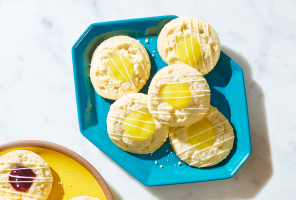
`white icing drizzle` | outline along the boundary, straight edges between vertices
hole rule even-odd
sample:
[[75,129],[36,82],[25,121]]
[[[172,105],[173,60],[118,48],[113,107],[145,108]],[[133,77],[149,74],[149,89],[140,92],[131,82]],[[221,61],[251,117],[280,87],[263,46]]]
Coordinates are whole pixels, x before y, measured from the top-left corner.
[[[125,77],[122,73],[121,71],[113,60],[109,53],[109,51],[107,54],[110,60],[114,63],[116,67],[119,71],[123,77]],[[111,72],[112,77],[116,80],[116,79],[110,68],[108,64],[107,65],[108,70]],[[124,94],[128,94],[121,88],[123,87],[119,87]],[[128,84],[131,86],[130,82],[128,80]]]
[[194,95],[190,96],[176,97],[159,97],[149,98],[152,99],[179,99],[191,97],[203,97],[207,95],[211,95],[209,94],[202,94],[200,95]]
[[[131,79],[131,76],[129,74],[125,64],[120,54],[119,55],[119,51],[115,42],[114,40],[114,43],[119,56],[122,62],[128,76],[129,77],[128,82],[131,83],[130,86],[131,84],[135,92],[137,91],[133,82]],[[127,78],[124,76],[123,75],[121,71],[111,57],[113,63],[115,64],[115,65],[122,75],[123,77]],[[116,35],[115,37],[118,42],[118,39]]]
[[151,114],[146,112],[134,110],[131,109],[127,109],[130,110],[141,113],[146,114]]
[[[231,137],[230,137],[217,143],[213,145],[200,150],[197,152],[195,153],[197,154],[210,148],[217,146],[217,145],[222,143],[235,137],[233,136]],[[183,160],[188,158],[191,156],[181,159]]]
[[43,180],[35,181],[37,180],[33,180],[31,181],[0,181],[0,183],[5,183],[10,182],[14,183],[13,182],[19,183],[28,182],[32,182],[30,183],[35,182],[49,182],[54,180]]
[[131,108],[127,109],[129,108],[124,108],[117,106],[113,104],[111,105],[113,106],[120,109],[124,109],[132,111],[139,112],[145,114],[151,114],[146,112],[130,109]]
[[200,160],[205,160],[209,158],[211,158],[222,153],[229,151],[231,151],[232,148],[228,149],[227,149],[223,151],[220,151],[214,155],[212,155],[202,159]]
[[[195,76],[202,77],[202,75],[198,74],[186,74],[188,75],[184,75],[172,76],[165,76],[157,77],[153,77],[153,79],[157,79],[170,78],[186,77],[191,76]],[[202,80],[204,79],[199,79]]]
[[[38,177],[16,176],[14,175],[9,174],[10,175],[0,175],[1,178],[5,178],[12,177],[21,178],[32,179],[34,180],[28,180],[24,181],[18,180],[20,181],[11,181],[7,180],[3,181],[0,181],[0,183],[23,183],[28,182],[32,183],[36,182],[37,183],[48,182],[52,182],[54,178]],[[36,169],[36,170],[45,168],[49,168],[51,167],[47,164],[30,162],[10,161],[6,161],[4,162],[0,162],[0,164],[7,164],[5,163],[12,164],[24,164],[35,165],[35,167],[31,167],[27,166],[25,168],[9,169],[5,169],[1,168],[0,171],[14,171],[28,169],[32,169],[30,170]],[[13,194],[22,195],[19,197],[8,197],[11,199],[23,199],[27,197],[32,197],[40,199],[47,199],[47,197],[44,197],[36,195],[31,195],[27,193],[19,192],[14,192],[11,188],[9,189],[0,189],[0,191]],[[18,154],[12,154],[8,155],[1,156],[4,157],[9,157],[17,155],[20,155]]]
[[[108,55],[111,60],[114,64],[118,70],[125,79],[127,79],[127,77],[125,77],[117,65],[114,61],[108,51]],[[114,76],[113,72],[112,75]],[[111,71],[111,70],[109,67],[110,71]],[[120,57],[121,59],[121,56]],[[122,62],[123,62],[123,61],[122,60]],[[127,71],[127,73],[128,73],[128,72]]]
[[[24,178],[30,179],[41,180],[52,180],[53,178],[39,177],[33,177],[19,176],[10,175],[6,176],[7,175],[3,176],[0,177],[9,177]],[[30,169],[29,167],[28,169]]]
[[204,79],[201,79],[199,80],[184,81],[178,82],[164,83],[158,83],[156,84],[162,85],[166,85],[178,83],[188,83],[200,81],[207,81]]
[[0,162],[0,164],[7,164],[5,163],[13,164],[18,163],[25,164],[40,165],[49,166],[46,164],[38,163],[26,162],[12,161],[7,161],[3,162]]
[[158,112],[149,112],[152,114],[167,114],[172,115],[170,114],[183,115],[194,115],[194,114],[198,115],[203,114],[207,114],[205,113],[172,113]]
[[[130,39],[132,44],[132,48],[135,49],[137,57],[139,58],[138,51],[134,48],[133,44],[132,39]],[[140,62],[142,66],[142,67],[144,70],[144,71],[147,78],[146,72],[142,63],[143,62]],[[141,78],[142,79],[144,80],[143,76],[140,74],[142,73],[138,73],[138,74]],[[129,54],[127,55],[130,61],[131,61],[131,60],[130,56],[131,57]]]
[[[193,109],[191,110],[198,109],[209,109],[207,108],[179,108],[182,109]],[[169,110],[169,108],[157,108],[158,110],[161,109],[165,110]],[[152,107],[147,107],[152,109],[154,108]]]
[[223,132],[219,134],[209,138],[201,142],[191,146],[191,147],[188,148],[182,151],[175,155],[179,155],[191,149],[196,146],[201,144],[218,136],[230,131],[231,130],[234,128],[230,128],[232,129],[228,129],[228,130]]
[[137,126],[124,122],[125,121],[116,120],[109,118],[107,119],[109,120],[121,123],[131,126],[138,128],[139,128],[148,132],[149,132],[153,133],[154,132],[147,129]]
[[129,119],[130,120],[143,122],[148,123],[154,124],[154,122],[147,121],[143,120],[134,119],[121,117],[122,116],[109,115],[109,116],[122,119]]
[[[132,43],[132,47],[137,53],[136,54],[139,60],[140,61],[140,58],[138,52],[136,48],[134,48],[134,43],[133,39],[130,39],[131,43]],[[148,76],[144,67],[143,63],[141,62],[140,62],[143,69],[144,72],[146,77],[146,79],[147,81],[149,77]],[[140,45],[141,47],[141,44]],[[145,55],[145,52],[144,53]],[[149,58],[148,59],[149,61]]]
[[197,62],[195,57],[193,45],[192,36],[192,19],[190,16],[190,34],[191,42],[192,52],[194,60],[194,63],[197,67]]
[[[124,109],[137,112],[145,114],[151,114],[146,112],[130,109],[129,107],[129,109],[127,108],[122,108],[113,104],[112,106],[113,106],[120,109]],[[163,122],[157,121],[157,122],[161,124],[165,124],[170,125],[170,123]]]
[[[186,41],[185,36],[184,25],[183,28],[183,32],[182,30],[183,34],[184,42],[186,55],[188,59],[190,67],[191,66],[192,66],[189,56],[187,49]],[[177,44],[177,43],[176,42],[176,44]]]
[[[161,92],[164,93],[184,93],[189,91],[170,91],[172,92]],[[206,91],[210,92],[210,90],[200,90],[196,91],[191,91],[193,92],[190,91],[192,93],[196,93],[202,91]],[[149,92],[152,93],[159,93],[157,92]]]
[[[107,66],[107,67],[111,74],[114,79],[116,80],[116,79],[109,66]],[[126,92],[121,88],[123,87],[119,87],[119,89],[124,93],[122,94],[126,94]],[[112,61],[113,62],[112,58],[110,56],[108,52],[109,59],[110,58]]]
[[177,54],[177,58],[179,58],[178,53],[177,41],[175,29],[174,22],[174,20],[172,20],[174,33],[175,38],[176,50]]
[[[225,152],[230,151],[233,149],[231,148],[229,149],[227,149],[223,151],[221,151],[215,154],[210,156],[197,161],[193,162],[189,164],[191,166],[199,162],[207,159],[215,156]],[[224,159],[223,157],[222,161]]]
[[[209,53],[211,61],[212,66],[212,70],[214,67],[212,59],[212,56],[210,44],[208,42]],[[207,23],[207,27],[208,37],[210,40],[209,24],[207,21]]]
[[221,159],[220,159],[216,161],[209,163],[206,164],[201,166],[202,167],[204,167],[210,165],[214,163],[218,163],[223,160],[225,159],[223,158]]
[[225,121],[219,123],[214,126],[212,126],[212,127],[208,129],[198,133],[192,136],[188,137],[186,137],[186,138],[182,140],[178,140],[177,142],[173,142],[170,144],[175,144],[183,141],[187,139],[189,139],[196,136],[201,134],[207,131],[212,129],[221,124],[228,121],[229,120],[225,120]]
[[203,54],[202,49],[200,36],[199,29],[199,25],[198,18],[196,18],[197,28],[198,36],[197,34],[200,46],[201,56],[204,69],[207,75],[207,73],[208,73],[205,66],[203,58]]
[[[135,136],[125,135],[119,135],[115,133],[110,133],[108,134],[113,135],[125,137],[135,138],[139,138],[150,139],[151,138],[152,140],[151,136],[150,138]],[[162,141],[167,141],[165,140],[159,140],[154,138],[154,140],[160,141],[164,142]],[[120,139],[119,137],[118,139]]]
[[[170,91],[172,92],[161,92],[163,93],[184,93],[189,91]],[[192,93],[206,92],[210,92],[210,90],[200,90],[196,91],[190,91]],[[148,92],[151,94],[156,94],[161,93],[159,92]]]
[[[30,169],[36,169],[49,168],[49,166],[45,166],[47,167],[30,167]],[[16,171],[14,170],[24,170],[22,169],[0,169],[0,171],[12,170]]]

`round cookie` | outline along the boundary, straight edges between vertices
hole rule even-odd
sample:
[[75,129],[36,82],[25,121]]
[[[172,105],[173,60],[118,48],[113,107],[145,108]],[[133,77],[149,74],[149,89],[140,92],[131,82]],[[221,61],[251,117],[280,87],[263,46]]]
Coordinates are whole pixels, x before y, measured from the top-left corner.
[[52,186],[53,177],[51,172],[50,167],[43,158],[33,152],[24,150],[16,150],[5,154],[0,157],[0,197],[6,197],[10,199],[42,200],[46,199],[50,193]]
[[99,200],[99,199],[95,197],[85,196],[78,196],[71,199],[72,200]]
[[152,153],[156,150],[161,147],[166,140],[168,136],[169,126],[160,123],[152,117],[149,113],[147,105],[148,103],[148,96],[144,94],[140,93],[134,93],[132,94],[124,95],[122,98],[116,101],[111,105],[110,110],[108,114],[107,121],[107,129],[110,139],[120,148],[126,151],[139,154],[145,154]]
[[207,82],[200,72],[189,66],[184,64],[175,64],[163,68],[159,71],[156,74],[153,78],[149,87],[148,94],[149,99],[148,104],[149,111],[155,119],[163,123],[167,123],[170,127],[186,126],[192,124],[202,118],[207,113],[210,103],[210,90]]
[[169,137],[172,147],[179,158],[191,166],[198,167],[209,167],[217,164],[226,158],[230,152],[233,146],[234,138],[234,134],[233,129],[231,125],[225,116],[218,111],[217,108],[210,106],[207,115],[201,120],[190,126],[184,127],[171,128]]
[[145,84],[149,78],[150,74],[151,65],[148,53],[144,47],[139,41],[127,36],[116,36],[108,39],[99,45],[93,54],[91,62],[90,76],[93,87],[98,94],[107,99],[116,100],[126,94],[138,92]]
[[209,73],[216,65],[219,59],[220,55],[220,42],[217,34],[211,25],[207,23],[207,22],[195,17],[181,17],[171,21],[164,26],[160,33],[158,38],[157,45],[158,51],[161,57],[168,65],[182,63],[187,64],[191,66],[199,71],[204,75]]

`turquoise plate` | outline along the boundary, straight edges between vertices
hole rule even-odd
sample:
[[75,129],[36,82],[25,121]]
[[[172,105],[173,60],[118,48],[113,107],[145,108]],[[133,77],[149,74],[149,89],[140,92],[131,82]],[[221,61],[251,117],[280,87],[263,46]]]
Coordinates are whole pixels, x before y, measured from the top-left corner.
[[[166,66],[166,64],[160,57],[157,51],[157,36],[164,24],[178,16],[162,16],[156,17],[97,23],[90,25],[73,46],[72,54],[77,104],[80,132],[89,140],[102,151],[133,176],[142,183],[147,186],[154,186],[185,183],[217,180],[230,178],[235,175],[250,155],[251,151],[251,144],[248,117],[247,106],[243,75],[242,69],[230,58],[222,52],[217,65],[214,70],[205,76],[211,88],[211,104],[219,109],[229,120],[234,127],[235,137],[234,145],[232,150],[227,158],[219,164],[212,167],[202,169],[191,167],[184,163],[175,155],[168,141],[152,155],[139,155],[126,152],[118,148],[108,137],[106,125],[106,119],[110,106],[114,101],[108,100],[103,98],[95,92],[90,81],[89,72],[92,54],[97,46],[103,41],[108,38],[117,35],[127,35],[137,39],[144,45],[147,50],[151,60],[151,76],[147,83],[140,92],[147,93],[148,87],[152,78],[157,71]],[[151,56],[153,51],[156,51],[155,58]],[[149,38],[149,44],[145,43],[145,38]],[[182,162],[181,166],[176,165],[180,161]],[[156,160],[159,165],[154,165]],[[158,167],[163,164],[163,168]]]

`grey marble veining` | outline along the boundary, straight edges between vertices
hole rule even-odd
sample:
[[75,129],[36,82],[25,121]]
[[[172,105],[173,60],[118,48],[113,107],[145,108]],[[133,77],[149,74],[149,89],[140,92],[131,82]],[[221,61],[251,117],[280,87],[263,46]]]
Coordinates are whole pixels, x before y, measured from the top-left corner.
[[[295,65],[296,29],[296,1],[227,1],[196,1],[192,0],[174,1],[138,1],[134,0],[122,1],[118,0],[108,1],[95,0],[83,1],[48,1],[32,0],[16,1],[0,0],[0,143],[26,139],[44,140],[60,144],[73,150],[83,156],[96,167],[109,185],[116,200],[131,199],[193,200],[198,199],[296,199],[295,184],[296,175],[295,171],[296,157],[295,113],[296,107],[295,100],[296,70]],[[253,151],[251,157],[233,179],[219,181],[158,187],[145,187],[127,173],[80,134],[78,124],[71,56],[71,48],[75,41],[91,23],[124,19],[164,15],[169,14],[184,16],[197,16],[209,22],[219,34],[222,50],[239,64],[243,68],[248,102]]]

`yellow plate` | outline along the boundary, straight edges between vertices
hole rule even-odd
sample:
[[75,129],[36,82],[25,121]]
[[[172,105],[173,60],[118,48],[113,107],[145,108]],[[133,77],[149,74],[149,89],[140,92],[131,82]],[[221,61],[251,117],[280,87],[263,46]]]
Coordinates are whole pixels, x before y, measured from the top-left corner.
[[[0,146],[0,156],[8,152],[15,150],[27,150],[35,152],[39,155],[48,163],[51,168],[52,173],[54,178],[52,190],[47,200],[68,200],[74,197],[79,196],[87,196],[85,195],[96,197],[101,200],[113,200],[112,195],[107,185],[104,180],[93,166],[89,163],[83,158],[74,152],[66,148],[59,145],[43,141],[38,141],[31,140],[27,141],[19,141],[5,144]],[[58,184],[59,181],[63,183],[62,186]]]

